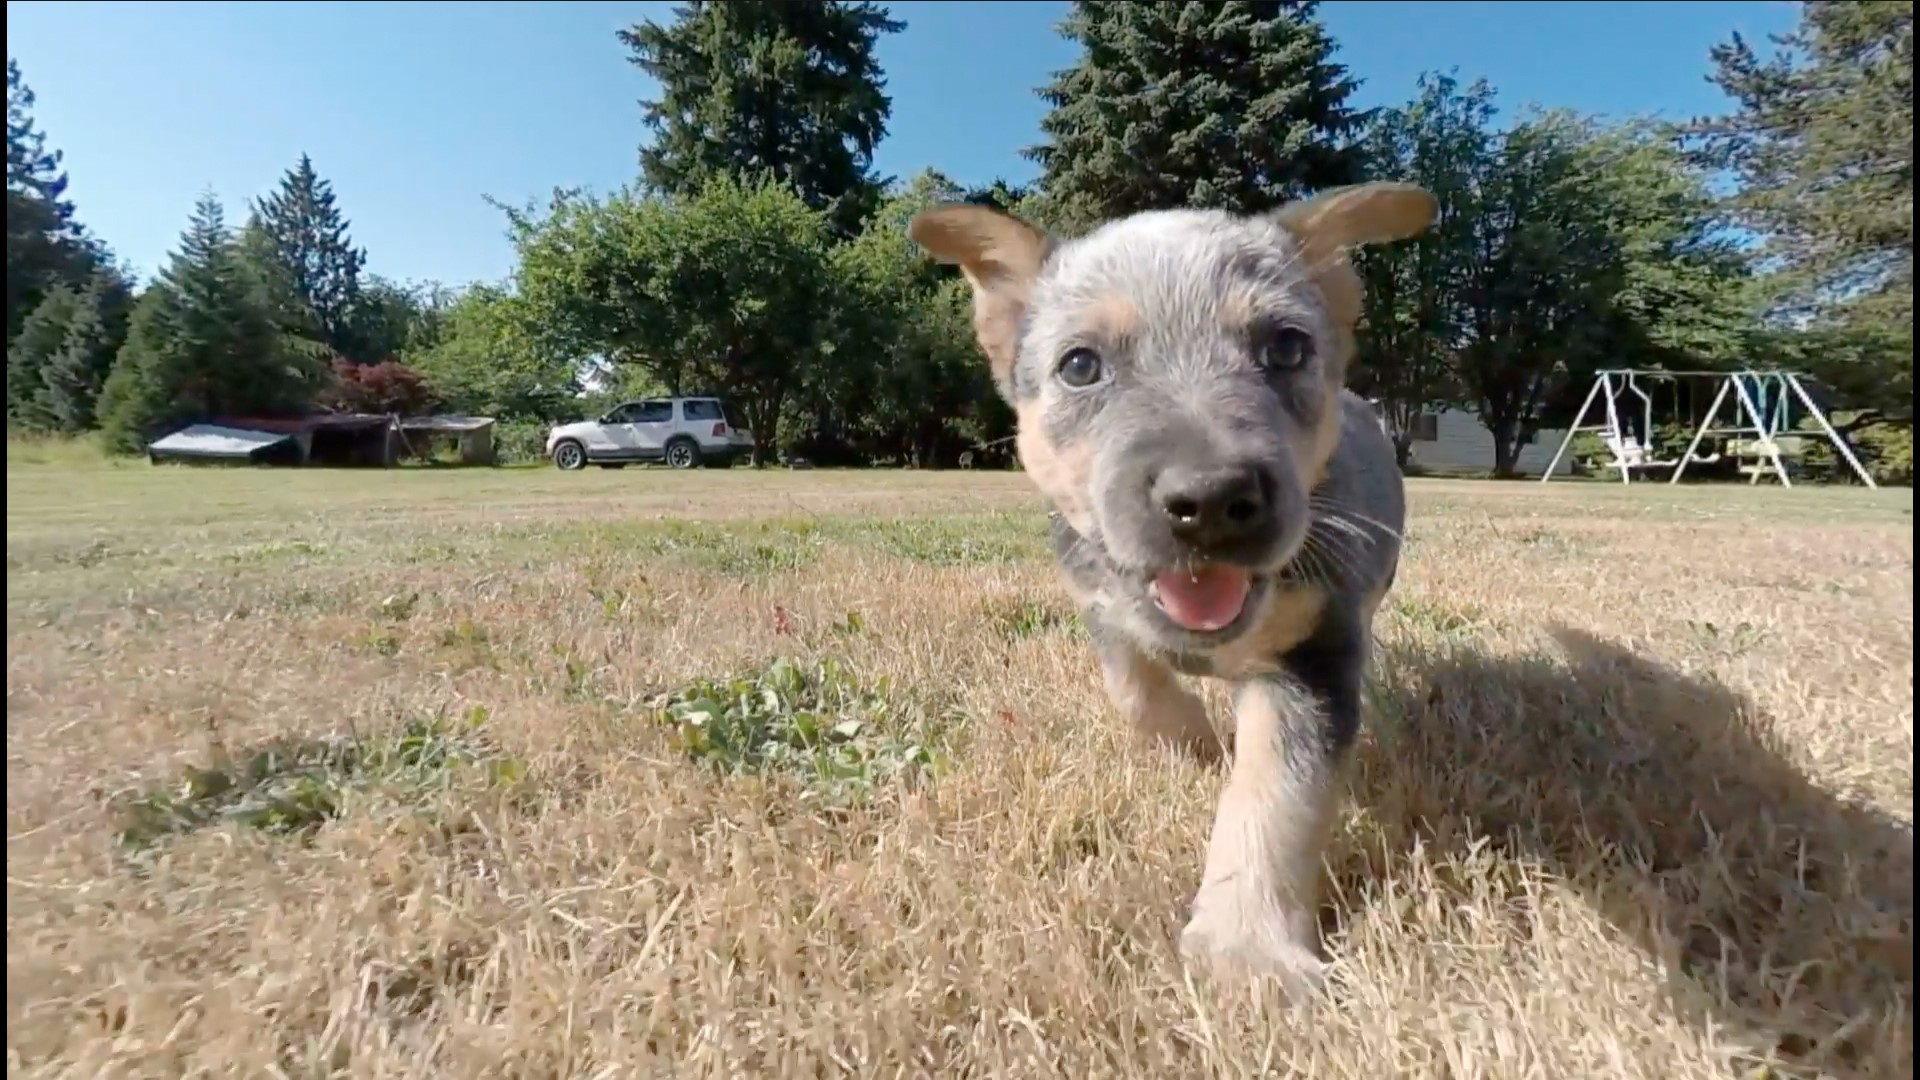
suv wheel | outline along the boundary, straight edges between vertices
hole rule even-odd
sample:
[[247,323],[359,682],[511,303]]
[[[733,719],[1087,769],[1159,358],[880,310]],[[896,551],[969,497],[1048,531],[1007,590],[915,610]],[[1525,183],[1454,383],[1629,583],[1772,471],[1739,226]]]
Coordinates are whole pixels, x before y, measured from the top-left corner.
[[700,462],[700,454],[697,444],[691,439],[681,438],[671,441],[666,447],[666,461],[669,466],[676,469],[689,469],[697,466]]
[[576,441],[568,440],[560,443],[553,449],[552,460],[557,468],[564,471],[576,471],[586,468],[587,459],[583,446]]

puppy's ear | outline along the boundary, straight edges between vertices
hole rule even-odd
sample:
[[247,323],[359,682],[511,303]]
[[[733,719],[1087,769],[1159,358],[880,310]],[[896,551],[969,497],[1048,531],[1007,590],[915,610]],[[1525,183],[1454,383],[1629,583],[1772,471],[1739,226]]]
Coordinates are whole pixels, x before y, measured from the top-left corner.
[[1433,224],[1439,210],[1435,197],[1415,184],[1375,182],[1332,189],[1301,201],[1286,204],[1274,212],[1274,219],[1297,237],[1311,258],[1325,259],[1353,247],[1402,240],[1419,235]]
[[1050,237],[1042,230],[1018,218],[987,207],[969,204],[950,204],[918,213],[908,225],[907,236],[940,262],[958,265],[973,290],[976,334],[990,364],[996,383],[1008,388],[1012,368],[1017,352],[1020,329],[1032,286],[1053,246]]
[[1335,188],[1273,210],[1271,218],[1292,233],[1301,245],[1300,259],[1322,291],[1335,318],[1351,327],[1361,314],[1362,284],[1346,253],[1354,247],[1406,239],[1419,235],[1431,226],[1438,214],[1438,202],[1428,191],[1411,184],[1380,182]]

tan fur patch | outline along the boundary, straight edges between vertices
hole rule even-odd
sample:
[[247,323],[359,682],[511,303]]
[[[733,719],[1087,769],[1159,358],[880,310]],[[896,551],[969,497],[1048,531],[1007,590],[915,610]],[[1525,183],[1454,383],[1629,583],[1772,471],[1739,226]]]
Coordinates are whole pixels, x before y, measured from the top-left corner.
[[1120,647],[1103,651],[1101,659],[1104,682],[1111,701],[1133,727],[1148,742],[1182,751],[1205,761],[1216,761],[1222,754],[1221,740],[1208,720],[1203,703],[1181,685],[1169,669],[1128,648]]
[[1304,585],[1277,589],[1267,602],[1267,609],[1258,625],[1213,653],[1214,673],[1227,678],[1239,678],[1278,671],[1278,657],[1306,639],[1317,626],[1328,597],[1320,588]]
[[1314,704],[1306,693],[1270,685],[1244,687],[1236,697],[1234,755],[1231,775],[1219,802],[1208,845],[1202,882],[1193,902],[1193,916],[1182,934],[1182,951],[1280,976],[1290,993],[1308,990],[1322,974],[1315,915],[1320,883],[1322,853],[1337,803],[1337,775],[1318,766],[1318,755],[1288,751],[1299,740],[1312,740],[1320,725]]
[[1356,325],[1361,314],[1363,297],[1361,281],[1348,258],[1343,255],[1331,260],[1311,276],[1321,292],[1332,320],[1342,327],[1350,329]]
[[977,338],[995,379],[1003,382],[1008,379],[1018,353],[1020,319],[1026,302],[1026,291],[988,291],[975,287],[974,324]]
[[1093,457],[1091,445],[1077,442],[1063,446],[1054,445],[1046,436],[1042,423],[1043,407],[1037,402],[1029,402],[1016,409],[1017,423],[1016,450],[1029,479],[1074,529],[1084,535],[1092,531],[1090,487]]
[[1102,342],[1121,343],[1136,337],[1143,327],[1142,315],[1132,299],[1121,293],[1113,293],[1100,297],[1083,311],[1083,320],[1089,331]]
[[1275,211],[1275,219],[1301,239],[1304,258],[1311,260],[1330,258],[1334,253],[1355,246],[1389,242],[1413,237],[1428,229],[1438,214],[1438,202],[1432,194],[1410,183],[1377,182],[1332,189],[1305,200],[1288,204]]
[[1300,257],[1325,301],[1334,332],[1326,361],[1329,403],[1320,424],[1295,446],[1304,460],[1308,483],[1316,484],[1325,477],[1326,465],[1338,444],[1344,418],[1337,398],[1353,351],[1353,330],[1362,312],[1362,284],[1346,252],[1352,247],[1408,239],[1425,231],[1437,216],[1438,202],[1431,193],[1411,184],[1371,183],[1335,189],[1276,210],[1274,218],[1294,235],[1301,245]]
[[916,215],[908,225],[908,237],[941,262],[959,265],[975,296],[975,332],[997,380],[1006,382],[1017,356],[1019,324],[1034,281],[1046,257],[1050,241],[1042,230],[1017,218],[986,207],[964,204],[932,208]]

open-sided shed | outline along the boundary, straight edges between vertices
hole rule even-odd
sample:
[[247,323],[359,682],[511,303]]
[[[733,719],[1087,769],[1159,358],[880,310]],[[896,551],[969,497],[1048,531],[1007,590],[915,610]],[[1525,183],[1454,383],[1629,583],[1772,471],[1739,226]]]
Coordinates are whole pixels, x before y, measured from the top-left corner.
[[300,445],[301,463],[331,466],[360,466],[383,467],[396,465],[400,443],[392,418],[384,415],[366,414],[330,414],[296,418],[238,417],[215,420],[221,426],[289,435]]
[[165,461],[204,463],[266,464],[298,464],[305,455],[291,434],[259,431],[214,424],[195,424],[154,441],[148,448],[149,461],[156,464]]
[[191,425],[149,444],[149,460],[219,460],[261,464],[387,467],[397,463],[400,439],[392,418],[378,415],[329,415],[299,418],[225,417]]
[[442,440],[454,443],[459,463],[469,465],[490,465],[496,462],[496,450],[494,441],[495,419],[490,417],[444,416],[404,417],[397,422],[401,438],[410,454],[421,457],[430,457],[433,444]]

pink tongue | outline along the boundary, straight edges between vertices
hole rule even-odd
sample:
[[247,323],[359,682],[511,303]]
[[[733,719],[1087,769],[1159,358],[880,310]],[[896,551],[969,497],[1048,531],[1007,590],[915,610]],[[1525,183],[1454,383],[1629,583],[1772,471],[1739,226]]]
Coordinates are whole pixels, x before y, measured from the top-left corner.
[[1160,606],[1175,623],[1189,630],[1210,631],[1226,627],[1238,617],[1248,596],[1250,581],[1248,573],[1238,568],[1219,566],[1203,566],[1191,570],[1179,569],[1163,572],[1154,579],[1154,592]]

